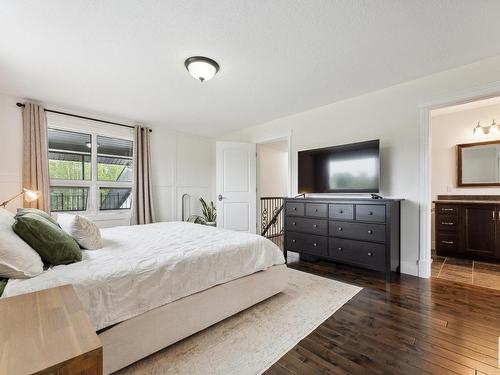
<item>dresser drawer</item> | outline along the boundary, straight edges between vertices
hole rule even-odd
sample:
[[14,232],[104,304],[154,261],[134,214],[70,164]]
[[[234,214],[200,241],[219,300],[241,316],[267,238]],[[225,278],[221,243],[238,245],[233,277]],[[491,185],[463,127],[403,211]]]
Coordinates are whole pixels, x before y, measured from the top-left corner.
[[334,219],[338,219],[353,220],[354,218],[354,205],[350,204],[330,204],[329,207],[329,217]]
[[327,243],[327,237],[320,236],[300,233],[289,231],[286,236],[287,236],[286,240],[287,250],[310,254],[315,255],[328,256]]
[[458,217],[453,216],[437,215],[435,216],[436,224],[438,231],[454,232],[457,231],[458,227]]
[[458,215],[458,206],[456,205],[442,204],[436,204],[436,214],[443,215],[450,215],[454,216]]
[[329,238],[329,258],[340,261],[343,261],[362,266],[366,268],[377,270],[384,270],[386,261],[385,252],[385,245],[373,243],[337,238]]
[[330,221],[329,226],[329,235],[332,236],[358,240],[374,241],[381,242],[385,242],[386,235],[385,231],[387,227],[383,224],[374,224],[350,222],[334,221]]
[[454,233],[437,233],[436,236],[436,250],[439,251],[457,251],[459,246],[458,245],[458,235]]
[[304,216],[305,212],[305,204],[303,203],[288,202],[286,205],[285,211],[286,215],[291,216]]
[[320,235],[327,235],[328,231],[328,224],[327,220],[315,219],[304,218],[294,217],[286,217],[286,230],[289,230],[299,232],[315,234]]
[[385,223],[385,205],[356,205],[356,220],[364,221],[379,222]]
[[328,216],[328,205],[326,204],[314,203],[306,203],[305,208],[305,214],[306,216],[327,218]]

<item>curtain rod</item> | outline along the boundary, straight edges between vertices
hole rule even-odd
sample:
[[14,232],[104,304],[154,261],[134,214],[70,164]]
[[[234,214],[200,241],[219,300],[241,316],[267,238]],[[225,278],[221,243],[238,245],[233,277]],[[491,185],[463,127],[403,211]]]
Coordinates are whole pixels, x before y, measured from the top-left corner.
[[[47,109],[44,109],[45,112],[47,112],[64,115],[77,118],[94,121],[104,123],[120,126],[130,128],[136,128],[133,126],[119,123],[103,120],[98,119],[84,116],[77,115],[59,111]],[[25,107],[25,104],[21,103],[17,102],[19,103],[16,103],[17,107]],[[149,132],[152,132],[152,129],[149,129]]]

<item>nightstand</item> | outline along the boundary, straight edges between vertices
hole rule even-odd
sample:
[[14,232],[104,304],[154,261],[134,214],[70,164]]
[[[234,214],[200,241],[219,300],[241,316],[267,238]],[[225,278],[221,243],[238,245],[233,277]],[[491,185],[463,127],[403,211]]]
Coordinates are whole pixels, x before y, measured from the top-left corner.
[[32,293],[0,299],[0,375],[48,374],[63,375],[102,375],[102,345],[89,319],[71,285],[66,285]]

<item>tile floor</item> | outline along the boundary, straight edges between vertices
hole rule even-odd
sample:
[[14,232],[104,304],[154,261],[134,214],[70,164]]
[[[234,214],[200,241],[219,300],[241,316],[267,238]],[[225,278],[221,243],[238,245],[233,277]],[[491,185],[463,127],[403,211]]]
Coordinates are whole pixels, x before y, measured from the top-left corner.
[[434,255],[432,265],[432,277],[454,281],[500,290],[500,264],[497,263],[481,262],[468,259],[462,259],[438,256]]

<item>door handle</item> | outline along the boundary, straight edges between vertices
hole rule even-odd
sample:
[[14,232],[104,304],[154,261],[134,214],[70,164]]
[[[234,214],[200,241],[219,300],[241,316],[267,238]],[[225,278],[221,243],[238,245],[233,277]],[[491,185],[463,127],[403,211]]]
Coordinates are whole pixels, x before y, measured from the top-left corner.
[[220,194],[218,196],[218,200],[221,201],[224,199],[226,199],[226,197],[225,197]]

